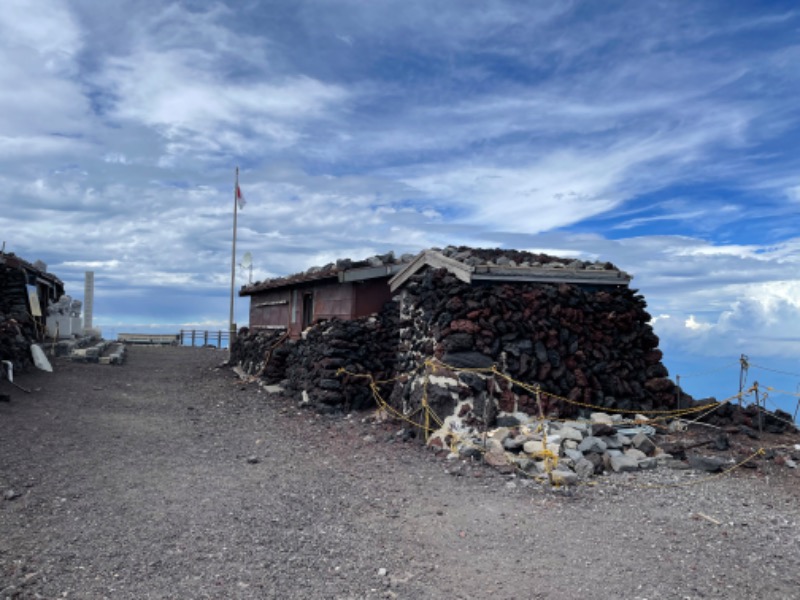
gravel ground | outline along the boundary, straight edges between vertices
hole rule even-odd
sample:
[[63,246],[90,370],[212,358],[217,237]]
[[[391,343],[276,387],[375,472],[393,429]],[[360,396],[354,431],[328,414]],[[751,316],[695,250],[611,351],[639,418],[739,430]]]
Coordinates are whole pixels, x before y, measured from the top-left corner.
[[33,393],[25,394],[0,381],[0,391],[13,397],[0,409],[0,598],[329,598],[568,599],[592,597],[633,599],[712,598],[800,598],[800,515],[797,471],[769,463],[710,480],[690,471],[660,470],[599,478],[597,485],[557,491],[477,465],[452,463],[395,434],[401,425],[365,422],[364,415],[321,417],[235,379],[230,370],[217,368],[228,355],[212,349],[133,347],[124,367],[57,361],[55,374],[31,373],[17,379]]

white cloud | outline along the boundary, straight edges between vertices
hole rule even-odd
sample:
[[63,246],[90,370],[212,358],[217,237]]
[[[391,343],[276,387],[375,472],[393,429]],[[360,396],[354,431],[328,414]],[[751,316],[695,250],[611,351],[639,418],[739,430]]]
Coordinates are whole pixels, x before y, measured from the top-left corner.
[[108,163],[113,163],[126,165],[132,163],[123,153],[114,152],[110,152],[103,155],[103,160]]
[[77,57],[82,48],[82,32],[64,2],[23,2],[14,0],[3,4],[0,19],[0,87],[5,92],[0,95],[0,131],[4,132],[0,144],[0,155],[7,159],[15,156],[26,157],[80,149],[81,141],[63,136],[80,136],[86,131],[88,106],[79,85],[71,79],[77,70]]
[[223,10],[211,10],[205,13],[192,13],[172,5],[144,20],[131,31],[132,38],[126,50],[105,58],[99,72],[92,77],[93,84],[110,96],[109,114],[115,119],[152,128],[166,139],[166,156],[161,156],[160,165],[167,168],[175,165],[176,157],[205,156],[206,160],[219,154],[248,155],[262,153],[264,147],[283,147],[295,144],[306,135],[305,128],[309,122],[325,118],[329,111],[341,105],[348,93],[340,86],[326,83],[300,74],[282,75],[258,64],[263,76],[231,78],[226,72],[235,68],[251,68],[256,60],[264,60],[264,40],[226,29],[223,22],[231,16]]
[[[631,273],[653,311],[656,330],[669,345],[706,353],[796,351],[798,313],[796,269],[800,257],[796,210],[800,187],[794,155],[798,85],[795,13],[730,15],[697,4],[677,13],[665,6],[631,3],[623,10],[584,3],[524,4],[498,1],[467,7],[447,2],[278,2],[268,18],[260,4],[176,3],[16,2],[6,3],[0,17],[0,86],[15,93],[0,94],[0,226],[10,250],[46,259],[63,279],[81,286],[82,269],[96,268],[101,292],[121,305],[135,297],[136,309],[196,310],[175,295],[185,292],[225,304],[229,282],[232,172],[238,162],[249,204],[239,216],[239,250],[253,252],[256,278],[291,273],[344,256],[358,258],[392,249],[399,253],[452,244],[527,248],[559,255],[612,261]],[[204,309],[181,320],[201,321],[216,309]]]
[[118,269],[121,263],[117,260],[111,260],[107,261],[67,261],[61,264],[62,266],[80,269]]
[[712,325],[708,323],[704,323],[697,321],[694,315],[689,315],[689,317],[685,320],[684,325],[687,329],[694,331],[705,331],[711,329]]
[[89,145],[81,140],[49,135],[18,135],[16,136],[0,136],[0,158],[8,160],[15,159],[36,158],[61,155],[73,152],[82,152],[88,150]]
[[3,45],[7,48],[23,48],[30,52],[43,57],[46,70],[53,73],[71,72],[73,59],[82,47],[82,35],[66,2],[59,0],[5,0],[0,15],[0,31],[2,35]]

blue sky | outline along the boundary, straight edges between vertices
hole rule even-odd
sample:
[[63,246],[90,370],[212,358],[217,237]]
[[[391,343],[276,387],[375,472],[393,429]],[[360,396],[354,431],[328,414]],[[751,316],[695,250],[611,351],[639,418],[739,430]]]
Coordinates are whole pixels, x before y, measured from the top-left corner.
[[[635,276],[634,286],[645,295],[672,374],[721,370],[715,375],[683,378],[688,392],[723,397],[737,390],[739,354],[773,370],[757,374],[762,384],[795,391],[800,379],[800,293],[798,215],[800,204],[800,11],[793,2],[590,2],[301,0],[220,2],[5,0],[0,17],[0,234],[9,250],[30,260],[43,259],[76,297],[82,297],[84,270],[96,271],[95,319],[100,325],[147,324],[225,327],[228,315],[233,174],[238,164],[247,205],[239,216],[239,253],[252,252],[255,279],[287,274],[342,257],[361,258],[390,250],[400,253],[453,244],[515,248],[612,261]],[[239,301],[236,321],[246,322],[246,302]]]

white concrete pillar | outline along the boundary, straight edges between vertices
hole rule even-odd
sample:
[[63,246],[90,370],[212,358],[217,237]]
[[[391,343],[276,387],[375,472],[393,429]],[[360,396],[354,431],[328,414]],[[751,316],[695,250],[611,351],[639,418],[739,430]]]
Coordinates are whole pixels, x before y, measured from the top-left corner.
[[84,313],[84,330],[92,329],[93,309],[94,281],[94,271],[85,271],[85,280],[84,301],[83,305]]

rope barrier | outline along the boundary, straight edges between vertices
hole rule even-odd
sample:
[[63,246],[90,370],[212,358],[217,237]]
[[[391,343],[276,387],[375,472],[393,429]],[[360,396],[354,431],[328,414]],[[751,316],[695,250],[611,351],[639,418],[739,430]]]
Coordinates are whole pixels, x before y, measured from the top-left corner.
[[[560,401],[585,408],[593,409],[599,412],[628,413],[634,412],[639,414],[648,415],[667,415],[676,416],[700,412],[706,409],[710,405],[703,405],[684,409],[664,410],[643,410],[619,409],[580,402],[549,392],[543,392],[547,396]],[[506,380],[510,383],[535,394],[538,384],[529,384],[517,380],[499,371],[494,366],[486,369],[492,372],[494,375]],[[455,371],[463,370],[437,361],[448,369]]]
[[731,399],[733,399],[742,396],[738,393],[737,395],[725,400],[725,401],[718,403],[711,408],[706,412],[702,414],[691,420],[691,422],[695,422],[699,421],[713,412],[725,404],[729,403]]
[[245,381],[245,383],[252,383],[260,379],[267,367],[271,359],[273,353],[275,349],[289,338],[289,333],[287,332],[275,341],[264,354],[264,361],[260,369],[254,374],[249,376]]
[[765,386],[766,391],[767,390],[778,394],[791,396],[800,398],[800,393],[792,392],[787,391],[774,388],[769,386]]
[[678,488],[688,487],[709,482],[711,480],[717,479],[729,474],[753,460],[758,456],[766,454],[766,449],[762,447],[741,461],[724,470],[706,477],[691,481],[668,484],[637,484],[636,487],[641,487],[647,489]]
[[[368,379],[370,388],[379,408],[399,420],[421,430],[427,443],[433,433],[445,429],[445,423],[431,407],[428,394],[431,375],[441,370],[460,372],[483,373],[494,378],[498,377],[533,394],[536,399],[540,421],[533,433],[542,433],[541,449],[524,455],[533,459],[539,459],[543,462],[544,477],[530,474],[514,461],[509,461],[509,465],[516,471],[530,479],[549,483],[557,488],[559,483],[554,480],[553,472],[558,465],[559,455],[548,448],[546,421],[557,422],[567,419],[549,419],[545,416],[542,395],[574,405],[603,412],[626,413],[635,412],[645,415],[654,415],[653,419],[647,419],[647,424],[654,424],[662,420],[697,415],[691,422],[696,422],[725,405],[753,391],[755,387],[719,402],[715,402],[684,409],[666,410],[645,410],[635,411],[611,408],[580,402],[541,390],[541,384],[530,384],[516,380],[497,369],[496,364],[490,367],[468,368],[454,367],[434,358],[425,360],[413,370],[388,380],[375,380],[371,374],[353,373],[341,367],[336,374]],[[412,413],[404,414],[393,407],[382,397],[379,386],[409,378],[420,372],[424,373],[422,397],[420,404]],[[717,474],[691,481],[666,484],[634,484],[637,488],[680,488],[701,484],[729,474],[758,457],[766,454],[766,449],[762,447],[748,457]],[[457,454],[459,445],[477,449],[484,457],[487,451],[486,443],[480,446],[451,427],[443,433],[445,443],[449,436],[451,453]],[[594,480],[581,485],[598,485]],[[421,422],[414,420],[422,412]]]
[[[745,393],[736,394],[720,402],[709,403],[681,409],[661,410],[653,410],[639,409],[635,410],[606,407],[589,403],[581,402],[549,392],[542,392],[539,384],[529,384],[515,379],[498,370],[496,366],[479,368],[464,368],[452,366],[434,358],[426,360],[413,370],[389,380],[375,381],[371,374],[354,373],[341,368],[337,371],[337,375],[346,374],[352,377],[367,378],[376,385],[382,385],[410,377],[424,369],[426,374],[423,385],[423,404],[427,415],[430,410],[427,393],[429,378],[428,367],[435,373],[437,369],[445,369],[455,372],[478,372],[489,373],[523,389],[540,399],[537,401],[541,404],[541,394],[562,402],[583,408],[600,412],[621,414],[634,412],[643,415],[653,415],[654,419],[648,419],[648,422],[684,417],[697,413],[706,412],[695,419],[695,421],[710,413],[733,400],[741,398]],[[430,430],[426,425],[425,430]]]
[[775,369],[758,365],[752,363],[748,363],[750,367],[759,369],[779,374],[800,377],[800,373],[796,373],[792,372]]
[[[774,413],[770,415],[770,418],[780,421],[793,427],[797,427],[796,423],[783,418]],[[768,394],[765,393],[762,397],[762,400],[769,401],[772,406],[777,410],[781,410],[776,403],[772,401]],[[767,388],[769,390],[773,388]]]

